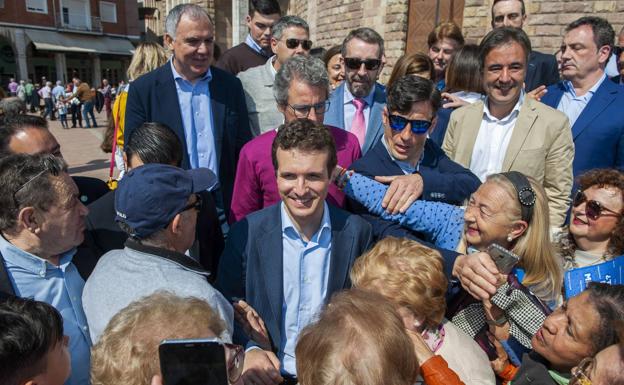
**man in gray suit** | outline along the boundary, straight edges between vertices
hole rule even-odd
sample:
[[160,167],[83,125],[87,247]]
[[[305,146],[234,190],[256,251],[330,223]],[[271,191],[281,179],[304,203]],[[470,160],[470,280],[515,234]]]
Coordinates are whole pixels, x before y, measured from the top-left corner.
[[244,88],[251,129],[254,136],[271,130],[283,123],[283,115],[276,107],[273,91],[273,85],[276,73],[287,59],[295,55],[308,55],[312,44],[309,38],[309,27],[306,21],[296,16],[283,16],[272,28],[271,48],[274,55],[263,65],[251,68],[238,74]]

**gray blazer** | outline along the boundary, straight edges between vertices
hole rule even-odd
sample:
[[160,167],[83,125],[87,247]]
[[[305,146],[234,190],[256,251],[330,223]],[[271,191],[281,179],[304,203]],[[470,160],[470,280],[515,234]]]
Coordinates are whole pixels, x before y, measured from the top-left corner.
[[284,122],[283,114],[277,109],[277,105],[273,94],[274,72],[272,65],[273,58],[271,58],[263,65],[251,68],[241,72],[237,75],[243,86],[251,130],[253,135],[256,136],[276,128]]

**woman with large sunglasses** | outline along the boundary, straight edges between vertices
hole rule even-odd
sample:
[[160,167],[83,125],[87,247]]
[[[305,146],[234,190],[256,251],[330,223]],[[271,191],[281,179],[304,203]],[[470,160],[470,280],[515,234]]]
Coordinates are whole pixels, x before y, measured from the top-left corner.
[[[542,324],[549,311],[544,302],[554,307],[561,294],[562,272],[549,239],[548,205],[543,188],[534,180],[516,172],[512,172],[490,175],[471,197],[467,207],[460,207],[438,202],[416,200],[404,214],[391,215],[384,210],[381,204],[387,187],[369,178],[339,169],[336,183],[344,188],[345,194],[363,204],[370,212],[387,220],[393,220],[422,234],[426,240],[439,247],[458,251],[462,254],[469,254],[468,259],[478,258],[490,260],[487,250],[493,243],[511,251],[520,257],[519,265],[508,274],[497,272],[496,293],[480,301],[461,292],[449,305],[448,315],[462,330],[475,339],[492,358],[496,354],[487,334],[491,325],[495,328],[498,339],[509,340],[507,346],[516,362],[523,352],[531,348],[531,338]],[[453,272],[463,282],[458,264],[467,259],[458,257]],[[471,292],[470,287],[463,287],[466,291]]]
[[[624,173],[615,169],[595,169],[587,172],[579,177],[579,189],[573,200],[571,209],[569,226],[556,238],[556,244],[563,261],[563,266],[565,271],[600,265],[604,268],[604,263],[624,254]],[[574,290],[575,282],[569,282],[571,275],[566,273],[564,283],[567,294],[572,294],[579,290]]]

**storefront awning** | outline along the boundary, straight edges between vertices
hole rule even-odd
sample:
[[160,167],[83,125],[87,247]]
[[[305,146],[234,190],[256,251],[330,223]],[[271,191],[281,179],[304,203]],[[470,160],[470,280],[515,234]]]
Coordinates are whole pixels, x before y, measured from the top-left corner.
[[103,54],[126,55],[131,56],[134,48],[129,40],[121,38],[115,38],[104,36],[96,36],[73,34],[68,34],[50,31],[34,30],[25,30],[26,34],[38,50],[65,52],[94,53]]

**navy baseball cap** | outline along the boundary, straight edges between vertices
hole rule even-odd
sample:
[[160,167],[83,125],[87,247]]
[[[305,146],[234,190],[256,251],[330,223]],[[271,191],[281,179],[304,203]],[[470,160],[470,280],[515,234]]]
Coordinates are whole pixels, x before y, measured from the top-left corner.
[[144,238],[166,227],[173,219],[187,204],[189,198],[192,194],[207,190],[216,185],[217,181],[215,174],[207,168],[201,168],[186,170],[170,165],[152,163],[144,165],[129,171],[121,180],[115,192],[115,199],[116,221],[124,223],[133,230],[131,235],[140,238]]

